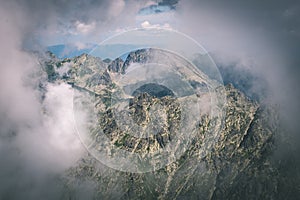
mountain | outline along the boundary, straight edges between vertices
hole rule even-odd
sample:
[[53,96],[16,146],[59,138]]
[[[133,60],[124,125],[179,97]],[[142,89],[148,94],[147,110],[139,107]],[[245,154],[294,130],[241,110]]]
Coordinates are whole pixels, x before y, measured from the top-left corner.
[[63,59],[67,58],[71,58],[82,55],[83,54],[90,54],[94,56],[99,57],[103,59],[115,59],[115,55],[122,55],[127,52],[133,49],[137,49],[139,47],[138,46],[127,44],[129,45],[119,44],[108,44],[104,45],[90,44],[84,44],[85,48],[80,48],[73,44],[59,44],[57,45],[47,46],[47,50],[51,52],[58,58]]
[[70,58],[81,55],[81,54],[85,53],[89,53],[92,49],[96,48],[97,45],[93,44],[88,44],[86,48],[79,48],[74,45],[60,44],[56,45],[49,46],[48,45],[47,50],[51,52],[58,58],[62,59],[66,58]]
[[[144,173],[134,173],[114,170],[102,164],[89,153],[65,173],[64,182],[66,189],[64,198],[71,199],[76,197],[76,191],[86,191],[81,189],[93,185],[92,197],[96,199],[231,199],[277,199],[278,185],[280,178],[278,170],[274,167],[269,155],[274,151],[274,137],[278,132],[278,118],[276,110],[272,107],[263,105],[249,98],[242,92],[229,83],[225,86],[226,106],[223,124],[217,124],[215,120],[207,115],[201,115],[201,120],[197,127],[196,133],[189,146],[177,160],[157,170]],[[175,138],[174,134],[181,123],[182,115],[180,108],[180,98],[186,98],[191,93],[175,93],[183,95],[176,99],[172,88],[163,86],[157,83],[144,83],[126,82],[129,86],[124,88],[125,94],[119,94],[118,88],[121,84],[116,77],[121,77],[128,73],[132,64],[145,64],[150,63],[153,50],[140,50],[129,53],[126,59],[118,58],[104,62],[102,59],[85,54],[68,59],[48,61],[45,65],[49,81],[70,83],[78,93],[93,97],[94,112],[98,118],[91,126],[91,135],[101,139],[101,134],[108,138],[110,143],[123,150],[142,155],[166,148]],[[115,117],[125,117],[114,112],[114,98],[128,98],[128,112],[132,118],[133,122],[145,128],[152,116],[151,108],[158,106],[157,112],[165,112],[155,125],[160,124],[163,128],[154,134],[150,134],[145,138],[128,135],[126,131],[127,126],[121,127],[116,124],[120,122]],[[210,149],[202,148],[209,137],[209,130],[211,126],[220,128],[220,135]],[[201,89],[206,87],[210,80],[206,84],[204,78],[202,83],[189,81]],[[62,67],[69,67],[64,73],[58,73]],[[104,148],[96,143],[98,149]],[[127,117],[121,119],[127,123]],[[163,52],[155,52],[164,56]],[[154,131],[155,126],[148,130]],[[115,97],[111,94],[121,95]]]

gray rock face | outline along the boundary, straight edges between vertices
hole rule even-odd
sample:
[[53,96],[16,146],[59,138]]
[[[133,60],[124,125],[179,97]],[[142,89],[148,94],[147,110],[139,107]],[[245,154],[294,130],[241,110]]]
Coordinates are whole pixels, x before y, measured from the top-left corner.
[[146,63],[149,58],[150,54],[151,56],[152,49],[141,49],[130,53],[127,57],[124,63],[124,68],[126,69],[130,64],[135,63],[139,63],[141,64]]
[[111,72],[119,73],[124,74],[126,69],[128,68],[130,64],[134,63],[138,63],[142,64],[147,62],[146,61],[150,58],[149,57],[152,51],[151,49],[141,49],[130,53],[129,54],[124,62],[121,58],[117,58],[110,63],[108,67],[108,70]]
[[[277,183],[276,169],[273,168],[268,156],[273,151],[273,138],[277,130],[277,123],[276,112],[270,108],[262,106],[246,97],[243,93],[236,89],[231,85],[226,85],[227,102],[225,120],[218,140],[206,157],[200,158],[200,148],[205,137],[205,130],[213,120],[203,116],[197,134],[192,143],[182,156],[176,161],[157,171],[144,173],[133,173],[116,171],[103,165],[88,154],[72,168],[67,171],[65,177],[65,185],[67,189],[64,198],[74,198],[74,191],[79,190],[88,182],[95,188],[93,196],[96,199],[219,199],[256,199],[276,199]],[[156,104],[164,104],[167,115],[167,125],[163,131],[149,139],[138,140],[119,131],[109,109],[104,106],[101,110],[104,121],[100,121],[99,125],[117,146],[133,152],[147,152],[162,147],[172,139],[172,129],[176,128],[180,115],[177,111],[177,105],[172,96],[172,92],[159,86],[149,85],[141,88],[134,94],[129,106],[134,119],[139,124],[146,123],[150,107]],[[100,94],[99,104],[108,105],[106,100],[114,88],[110,73],[124,73],[128,65],[133,62],[145,62],[147,58],[147,51],[140,50],[129,54],[125,62],[120,59],[115,60],[108,64],[94,58],[84,55],[70,61],[74,63],[70,68],[70,78],[63,81],[71,82],[78,87],[96,94]]]
[[125,72],[124,63],[124,61],[120,58],[118,58],[114,60],[109,64],[108,69],[110,72],[123,73]]

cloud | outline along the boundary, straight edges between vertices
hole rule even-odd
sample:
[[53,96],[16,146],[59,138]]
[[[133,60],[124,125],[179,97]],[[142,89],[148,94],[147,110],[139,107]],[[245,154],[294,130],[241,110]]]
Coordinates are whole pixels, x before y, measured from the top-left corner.
[[[290,95],[287,90],[293,85],[290,80],[295,79],[297,75],[289,72],[296,69],[295,63],[299,60],[296,56],[292,56],[293,52],[292,46],[288,45],[289,41],[295,39],[283,33],[287,22],[282,22],[282,14],[293,4],[292,0],[285,3],[279,2],[275,4],[268,2],[261,3],[257,1],[253,2],[249,2],[244,5],[232,0],[225,3],[221,2],[195,1],[179,1],[175,15],[176,21],[170,25],[178,30],[188,34],[198,41],[212,54],[214,59],[221,67],[230,66],[234,66],[237,68],[243,69],[255,76],[259,75],[268,84],[269,88],[276,97],[275,100],[284,105],[291,102],[296,108],[296,102],[292,102],[291,95],[296,97],[299,93],[295,91]],[[299,26],[295,22],[294,26],[299,28]],[[296,41],[300,41],[299,37]]]
[[21,1],[21,2],[11,1],[7,3],[11,9],[21,10],[21,12],[25,14],[28,24],[30,21],[30,26],[25,26],[28,35],[38,37],[38,41],[43,45],[53,45],[60,42],[64,43],[79,42],[77,41],[86,42],[99,42],[106,37],[105,33],[116,29],[135,25],[135,16],[138,11],[146,1],[140,1],[130,0],[126,1],[122,0],[105,0],[101,1],[87,0],[83,0],[68,2],[61,0],[44,1],[30,0]]
[[[63,84],[57,85],[51,84],[47,84],[45,75],[42,71],[35,56],[22,50],[22,46],[24,37],[25,24],[28,19],[24,13],[17,12],[1,7],[0,12],[1,19],[0,24],[5,33],[1,32],[0,42],[1,42],[0,54],[1,58],[0,69],[0,157],[1,161],[0,168],[0,199],[58,199],[61,194],[62,186],[58,179],[58,175],[62,173],[76,162],[82,155],[85,152],[76,135],[72,118],[72,90],[70,86]],[[17,14],[12,16],[11,12]],[[23,19],[24,23],[20,23]]]
[[158,5],[158,3],[154,1],[147,1],[144,5],[143,7],[147,7],[155,5]]
[[119,16],[121,14],[125,7],[125,1],[123,0],[113,0],[110,6],[109,7],[109,12],[110,16],[115,17]]
[[[300,58],[298,54],[300,50],[300,19],[298,10],[299,8],[299,2],[291,0],[285,1],[249,1],[241,3],[233,0],[221,2],[217,1],[191,0],[189,1],[179,1],[175,15],[176,20],[170,23],[172,27],[191,36],[202,44],[210,53],[217,64],[221,72],[226,83],[233,82],[235,86],[245,91],[248,95],[255,96],[259,96],[262,104],[272,105],[277,104],[280,113],[281,125],[286,130],[275,135],[275,139],[278,150],[274,154],[275,157],[281,154],[280,159],[289,161],[294,159],[293,155],[298,155],[300,151],[299,146],[300,137],[299,130],[300,106],[299,101],[300,95],[300,91],[295,87],[300,84],[299,80],[300,70]],[[293,167],[296,171],[300,167],[297,161]],[[296,181],[300,178],[294,177],[288,177],[292,180]],[[295,150],[290,151],[289,145]],[[283,141],[288,141],[288,145]],[[291,172],[292,175],[297,172]]]
[[87,34],[94,30],[96,25],[96,24],[97,23],[93,22],[89,24],[88,24],[78,21],[75,22],[76,29],[79,33],[83,34]]
[[162,24],[152,24],[148,21],[145,21],[141,23],[141,27],[144,28],[159,28],[172,29],[170,25],[171,24],[166,23],[161,25]]

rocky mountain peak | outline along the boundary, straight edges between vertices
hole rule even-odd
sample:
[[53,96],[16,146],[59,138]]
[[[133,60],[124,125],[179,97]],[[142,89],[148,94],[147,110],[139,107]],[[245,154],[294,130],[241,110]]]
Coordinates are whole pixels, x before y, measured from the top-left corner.
[[[277,177],[268,175],[276,173],[266,155],[274,149],[273,138],[276,133],[276,120],[271,116],[275,116],[272,110],[263,106],[247,97],[244,93],[235,88],[231,83],[225,87],[227,100],[226,107],[226,113],[219,137],[211,151],[207,152],[205,157],[200,157],[203,153],[203,147],[208,127],[215,121],[204,114],[197,128],[197,134],[184,154],[176,161],[156,171],[141,174],[116,171],[98,163],[94,157],[87,155],[75,166],[67,171],[65,184],[68,189],[65,196],[71,198],[72,195],[68,193],[82,181],[88,181],[94,184],[97,191],[95,196],[99,198],[110,195],[112,191],[110,187],[118,188],[121,192],[117,199],[242,199],[245,195],[250,196],[253,191],[258,191],[262,199],[275,199],[277,189]],[[151,55],[151,49],[132,51],[124,61],[118,58],[108,63],[88,55],[82,55],[69,60],[70,65],[68,72],[69,76],[64,79],[58,75],[53,81],[60,81],[71,82],[77,91],[93,96],[96,102],[94,109],[99,117],[92,133],[97,139],[97,134],[105,134],[113,145],[123,150],[142,155],[162,149],[169,143],[180,124],[181,117],[180,106],[173,93],[170,89],[162,85],[151,83],[144,84],[136,89],[131,95],[127,105],[129,110],[128,114],[135,123],[143,127],[150,127],[152,132],[157,127],[155,123],[160,125],[160,129],[149,137],[138,138],[127,133],[132,129],[124,127],[118,127],[118,121],[114,118],[118,113],[112,109],[112,93],[116,91],[117,85],[114,81],[113,76],[125,73],[128,66],[133,63],[146,63]],[[59,61],[53,61],[51,70],[47,72],[50,77],[58,73],[56,65]],[[151,126],[151,117],[156,111],[161,117]],[[127,115],[118,115],[125,124],[129,124]],[[192,86],[196,88],[206,84],[191,82]]]

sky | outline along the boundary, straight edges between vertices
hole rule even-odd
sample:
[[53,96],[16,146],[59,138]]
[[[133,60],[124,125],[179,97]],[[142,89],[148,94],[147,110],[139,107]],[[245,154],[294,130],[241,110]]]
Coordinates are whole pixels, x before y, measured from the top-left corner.
[[[30,199],[56,199],[55,192],[60,190],[59,186],[47,187],[55,182],[54,177],[70,167],[86,152],[79,143],[74,133],[74,124],[72,120],[72,109],[69,105],[71,88],[66,85],[46,84],[36,58],[31,54],[30,50],[44,51],[47,46],[62,44],[71,44],[80,49],[84,48],[89,44],[98,44],[108,37],[135,28],[144,28],[159,27],[182,32],[190,36],[200,43],[211,55],[222,73],[227,70],[233,76],[223,76],[224,82],[235,81],[238,87],[239,81],[248,81],[249,86],[246,92],[263,95],[264,102],[280,105],[280,113],[287,127],[289,135],[294,138],[295,148],[299,148],[299,128],[300,110],[299,99],[300,51],[300,2],[295,0],[264,0],[241,1],[235,0],[220,1],[214,0],[166,0],[162,1],[136,0],[79,0],[75,1],[61,0],[42,1],[38,0],[0,0],[0,112],[0,197],[6,198],[17,199],[21,196]],[[39,91],[37,86],[41,83],[45,83],[46,91]],[[46,100],[41,101],[43,94]],[[42,110],[47,110],[46,116]],[[15,189],[20,192],[14,194]]]

